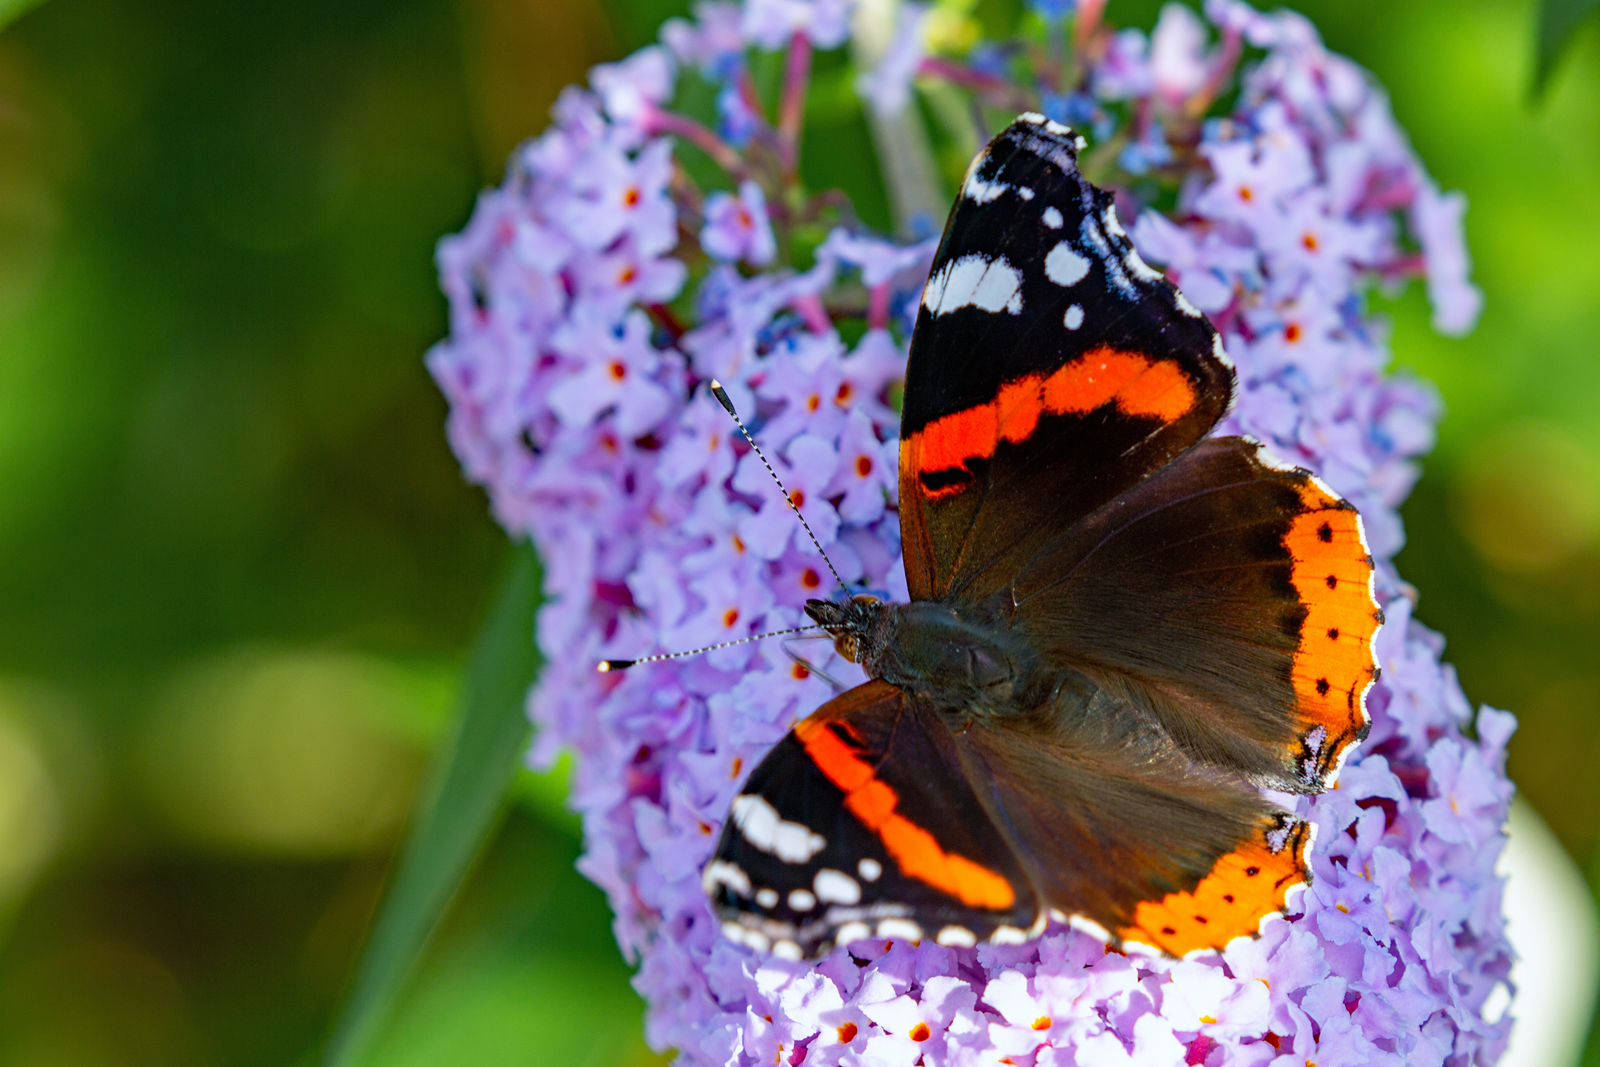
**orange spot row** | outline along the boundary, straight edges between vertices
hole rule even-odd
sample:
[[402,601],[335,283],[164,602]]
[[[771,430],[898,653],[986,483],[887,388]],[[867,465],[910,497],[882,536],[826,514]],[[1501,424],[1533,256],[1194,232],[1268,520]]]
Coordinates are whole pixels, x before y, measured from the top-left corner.
[[1291,581],[1307,611],[1291,671],[1300,719],[1306,731],[1322,726],[1327,736],[1316,757],[1319,768],[1333,767],[1341,750],[1358,739],[1367,721],[1363,697],[1377,674],[1370,642],[1382,618],[1368,588],[1372,565],[1362,539],[1358,513],[1308,480],[1301,488],[1302,501],[1308,510],[1295,519],[1283,541],[1292,558]]
[[1132,925],[1117,931],[1122,938],[1147,943],[1177,956],[1202,948],[1220,949],[1238,936],[1255,934],[1263,917],[1284,907],[1289,889],[1308,880],[1299,855],[1306,835],[1303,826],[1279,852],[1274,853],[1259,838],[1220,858],[1192,892],[1171,893],[1161,900],[1140,902]]
[[972,906],[998,910],[1010,908],[1015,902],[1014,889],[1005,877],[962,856],[945,852],[929,832],[897,813],[898,795],[891,786],[876,778],[872,766],[823,721],[810,718],[796,727],[796,734],[815,764],[845,795],[846,808],[878,835],[903,874],[951,895]]
[[1042,414],[1087,414],[1113,401],[1126,415],[1153,418],[1171,424],[1187,414],[1197,401],[1194,386],[1178,364],[1101,346],[1058,369],[1047,377],[1035,373],[1002,385],[995,401],[935,419],[907,440],[917,452],[916,472],[960,468],[968,458],[991,457],[1001,441],[1020,442],[1033,433]]

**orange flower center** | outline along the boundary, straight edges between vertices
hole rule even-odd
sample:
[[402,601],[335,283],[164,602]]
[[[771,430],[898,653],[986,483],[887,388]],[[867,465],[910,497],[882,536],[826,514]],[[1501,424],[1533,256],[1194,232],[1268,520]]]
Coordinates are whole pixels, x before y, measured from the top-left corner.
[[609,366],[609,371],[612,378],[617,381],[621,381],[625,379],[627,372],[626,366],[621,361],[612,361]]
[[931,1029],[923,1022],[917,1022],[908,1032],[907,1036],[913,1041],[919,1043],[928,1040],[931,1036]]
[[730,608],[725,614],[723,618],[724,626],[730,628],[735,625],[739,618],[739,611],[735,608]]
[[859,477],[865,478],[870,474],[873,468],[873,461],[869,456],[861,455],[857,457],[855,466]]
[[801,579],[802,586],[808,589],[815,589],[819,587],[821,583],[820,576],[816,570],[808,567],[802,572]]
[[1301,338],[1302,332],[1300,326],[1295,323],[1290,323],[1286,326],[1284,335],[1286,340],[1291,343],[1296,343]]
[[633,208],[638,204],[641,198],[639,188],[630,186],[625,191],[622,198],[624,206],[628,208]]

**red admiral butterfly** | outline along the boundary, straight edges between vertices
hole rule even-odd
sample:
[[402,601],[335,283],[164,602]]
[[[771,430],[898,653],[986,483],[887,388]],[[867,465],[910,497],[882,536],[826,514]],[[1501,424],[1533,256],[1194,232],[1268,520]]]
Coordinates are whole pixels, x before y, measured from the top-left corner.
[[810,601],[806,611],[873,679],[831,701],[797,726],[755,769],[733,807],[704,878],[728,938],[791,958],[814,957],[859,938],[933,939],[945,945],[1025,941],[1054,917],[1115,941],[1174,953],[1220,948],[1284,906],[1287,889],[1306,880],[1310,827],[1263,798],[1261,788],[1311,795],[1331,787],[1347,752],[1369,729],[1363,698],[1377,675],[1371,641],[1382,618],[1372,595],[1372,565],[1357,512],[1307,471],[1279,463],[1246,437],[1206,438],[1232,404],[1236,375],[1210,322],[1131,248],[1107,192],[1090,185],[1076,167],[1083,141],[1065,127],[1029,113],[998,135],[970,167],[923,293],[907,368],[900,450],[900,514],[910,603]]

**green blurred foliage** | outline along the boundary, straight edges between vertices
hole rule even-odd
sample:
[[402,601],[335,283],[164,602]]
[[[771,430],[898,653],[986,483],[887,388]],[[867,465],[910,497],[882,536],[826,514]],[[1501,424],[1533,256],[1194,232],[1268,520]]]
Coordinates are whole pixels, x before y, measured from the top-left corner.
[[[543,127],[548,102],[590,64],[650,41],[673,0],[346,0],[249,5],[49,0],[0,33],[0,546],[11,563],[0,578],[0,1065],[314,1063],[349,982],[419,780],[449,733],[466,652],[508,549],[443,443],[443,406],[419,359],[446,326],[430,260],[437,236],[459,228],[515,142]],[[1584,864],[1600,842],[1600,665],[1600,42],[1593,18],[1579,26],[1537,106],[1527,96],[1539,53],[1537,0],[1319,0],[1301,5],[1334,45],[1375,71],[1440,184],[1469,194],[1468,232],[1489,302],[1480,329],[1464,341],[1437,338],[1417,290],[1389,302],[1397,362],[1438,383],[1448,411],[1406,516],[1410,542],[1399,562],[1421,593],[1420,617],[1445,632],[1469,696],[1522,716],[1511,764],[1522,788]],[[571,869],[578,847],[572,820],[556,810],[562,779],[522,775],[510,814],[437,935],[371,1063],[628,1064],[649,1061],[602,898]],[[847,70],[820,61],[803,162],[808,182],[849,187],[865,219],[888,223]],[[1149,27],[1160,0],[1112,0],[1113,20]],[[980,20],[1013,18],[1016,0],[984,0]]]

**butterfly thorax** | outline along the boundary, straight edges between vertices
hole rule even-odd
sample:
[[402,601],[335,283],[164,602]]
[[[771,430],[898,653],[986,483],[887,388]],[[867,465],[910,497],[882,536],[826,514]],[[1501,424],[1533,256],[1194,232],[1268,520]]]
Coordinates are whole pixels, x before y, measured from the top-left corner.
[[956,708],[975,716],[1014,715],[1033,706],[1048,688],[1038,668],[1037,657],[1002,619],[982,610],[958,611],[955,607],[935,601],[888,603],[869,596],[854,596],[848,603],[808,600],[806,612],[829,632],[841,656],[861,664],[868,674],[923,698],[937,708]]

